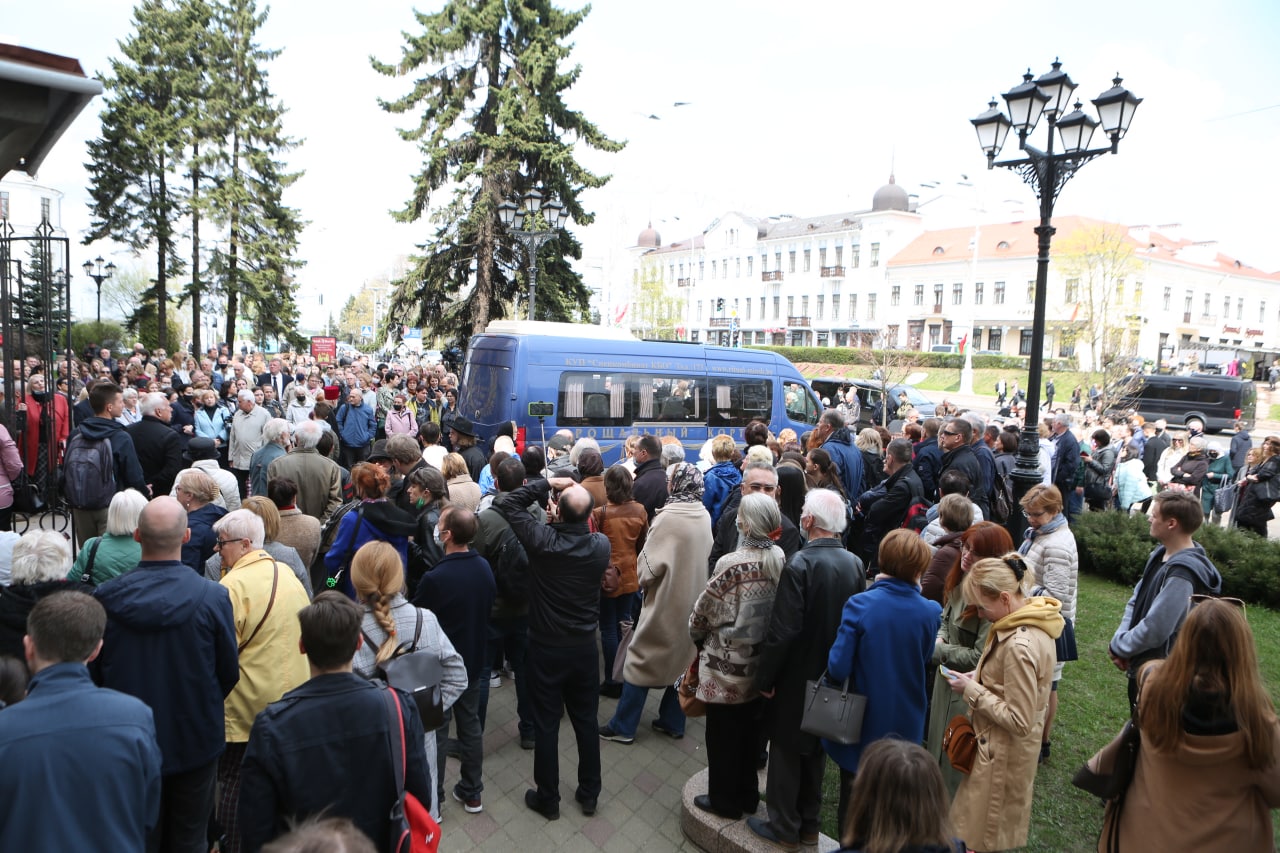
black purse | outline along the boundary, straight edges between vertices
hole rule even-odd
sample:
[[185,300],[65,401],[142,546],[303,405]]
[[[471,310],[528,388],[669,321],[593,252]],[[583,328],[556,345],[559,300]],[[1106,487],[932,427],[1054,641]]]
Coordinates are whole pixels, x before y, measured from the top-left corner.
[[1063,630],[1055,641],[1056,661],[1061,662],[1078,661],[1078,652],[1073,620],[1063,616],[1064,622]]
[[819,679],[807,681],[805,706],[800,727],[801,731],[844,745],[858,744],[861,739],[861,732],[866,705],[866,697],[850,690],[850,679],[846,679],[840,687],[829,685],[826,680],[827,675],[825,671]]
[[25,468],[11,482],[13,497],[12,509],[25,514],[33,514],[45,511],[46,503],[40,494],[36,484],[32,483]]

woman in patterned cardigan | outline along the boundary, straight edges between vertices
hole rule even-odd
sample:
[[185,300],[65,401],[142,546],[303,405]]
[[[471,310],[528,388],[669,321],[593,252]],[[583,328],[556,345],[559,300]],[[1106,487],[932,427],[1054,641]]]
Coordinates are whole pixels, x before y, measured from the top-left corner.
[[764,740],[761,716],[762,699],[753,686],[758,660],[757,649],[765,636],[784,559],[783,551],[774,542],[781,532],[781,513],[772,495],[750,494],[744,496],[738,510],[739,548],[720,558],[706,588],[695,602],[689,622],[690,635],[698,649],[698,697],[707,703],[706,740],[708,763],[708,793],[694,798],[695,806],[733,820],[755,812],[759,802],[757,760]]

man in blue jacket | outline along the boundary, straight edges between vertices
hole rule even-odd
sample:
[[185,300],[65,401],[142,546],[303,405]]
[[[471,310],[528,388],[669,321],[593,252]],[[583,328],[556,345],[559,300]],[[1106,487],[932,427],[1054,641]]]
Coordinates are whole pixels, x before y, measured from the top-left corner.
[[374,408],[364,401],[364,393],[358,389],[350,389],[344,405],[339,408],[335,414],[340,442],[340,464],[349,471],[356,463],[367,459],[373,439],[376,433],[376,416]]
[[100,603],[80,591],[57,592],[38,601],[28,618],[24,647],[26,661],[33,674],[26,699],[0,712],[0,802],[5,805],[0,826],[0,851],[86,850],[141,851],[147,848],[148,834],[156,824],[161,800],[161,759],[151,712],[143,702],[118,692],[95,687],[86,666],[99,652],[107,616]]
[[190,538],[186,512],[175,499],[166,495],[153,500],[142,510],[134,536],[142,548],[139,567],[98,587],[95,594],[109,615],[102,652],[93,668],[99,684],[141,698],[152,710],[162,757],[163,807],[156,835],[159,849],[181,853],[207,852],[206,828],[213,809],[217,762],[225,746],[224,699],[239,680],[237,645],[232,606],[226,588],[195,573],[181,561],[182,544]]
[[[255,718],[243,762],[238,813],[243,852],[256,853],[264,844],[289,831],[292,822],[318,815],[349,818],[382,851],[391,850],[388,815],[397,797],[391,738],[404,738],[404,789],[425,804],[431,801],[431,782],[425,754],[423,729],[414,699],[394,688],[385,687],[352,673],[352,660],[361,643],[362,608],[338,591],[326,590],[297,614],[301,629],[300,644],[310,666],[311,679],[268,706]],[[395,716],[387,700],[388,690],[400,707]]]
[[456,720],[456,736],[460,752],[460,780],[451,793],[469,814],[482,812],[482,790],[483,735],[479,712],[482,687],[481,676],[489,660],[489,619],[497,590],[493,572],[488,562],[470,547],[478,528],[475,513],[464,507],[448,507],[441,513],[433,534],[445,554],[419,583],[413,603],[436,614],[443,630],[463,658],[467,672],[468,686],[445,715],[445,724],[437,731],[438,767],[437,789],[442,802],[450,719]]
[[842,485],[849,500],[854,500],[863,492],[863,465],[860,450],[855,446],[853,436],[845,425],[841,415],[836,409],[829,409],[823,413],[816,428],[823,450],[827,451],[838,468]]

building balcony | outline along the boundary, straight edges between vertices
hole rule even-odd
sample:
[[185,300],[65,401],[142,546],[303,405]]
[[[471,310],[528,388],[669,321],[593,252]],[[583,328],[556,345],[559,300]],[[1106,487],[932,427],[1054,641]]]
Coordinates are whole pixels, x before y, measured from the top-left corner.
[[711,317],[708,322],[708,328],[729,328],[731,325],[731,318],[727,317]]
[[678,278],[676,282],[678,288],[685,288],[693,286],[693,278]]
[[761,280],[764,282],[783,281],[783,272],[780,270],[775,270],[773,271],[763,271],[761,274]]
[[821,267],[819,275],[823,278],[843,278],[845,275],[845,268],[842,264],[837,266],[829,266]]
[[789,327],[800,327],[807,328],[811,326],[811,317],[806,315],[801,316],[788,316],[787,323]]

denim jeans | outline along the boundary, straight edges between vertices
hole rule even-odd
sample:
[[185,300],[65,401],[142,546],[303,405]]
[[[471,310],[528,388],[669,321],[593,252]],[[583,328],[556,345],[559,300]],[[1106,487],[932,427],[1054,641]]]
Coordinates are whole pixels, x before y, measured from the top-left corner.
[[[650,688],[637,686],[624,682],[621,696],[616,706],[615,713],[607,726],[617,733],[629,737],[635,736],[646,702]],[[674,687],[666,687],[663,693],[659,708],[658,721],[669,730],[675,733],[684,734],[686,718],[680,707],[677,694]]]
[[491,620],[489,628],[489,662],[482,671],[480,679],[480,690],[478,716],[482,732],[486,726],[492,662],[499,652],[504,654],[514,674],[519,732],[521,739],[532,738],[534,733],[533,718],[528,696],[525,662],[528,648],[528,615]]

